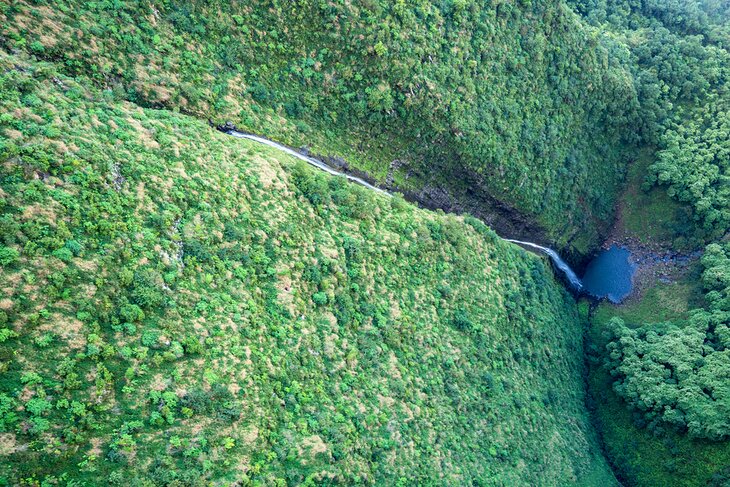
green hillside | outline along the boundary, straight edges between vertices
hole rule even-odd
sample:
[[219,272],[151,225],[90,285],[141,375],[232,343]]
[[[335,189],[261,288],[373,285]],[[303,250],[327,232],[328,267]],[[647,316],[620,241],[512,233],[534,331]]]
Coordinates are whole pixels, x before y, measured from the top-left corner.
[[645,146],[640,163],[629,170],[629,184],[622,200],[625,233],[647,244],[683,252],[700,250],[705,254],[686,270],[672,273],[668,282],[655,282],[624,306],[600,305],[593,316],[588,343],[590,368],[589,391],[594,401],[596,422],[609,458],[619,479],[627,486],[728,486],[730,451],[727,422],[728,387],[726,330],[729,323],[727,296],[730,284],[726,244],[730,223],[730,189],[728,185],[730,140],[728,125],[730,62],[729,4],[710,0],[672,1],[575,0],[576,8],[588,23],[612,36],[613,41],[629,52],[628,63],[634,77],[642,115],[641,137]]
[[[730,7],[727,0],[350,0],[152,1],[10,0],[0,3],[0,486],[234,486],[354,485],[561,486],[729,486],[730,466]],[[546,261],[497,236],[552,246],[579,270],[602,245],[624,244],[642,264],[632,295],[620,306],[569,294]],[[278,150],[221,133],[212,127],[226,122],[311,153],[397,193],[391,198],[326,174]]]
[[[222,122],[229,119],[241,127],[294,144],[307,144],[320,153],[344,157],[352,166],[413,192],[432,204],[485,212],[494,226],[528,222],[529,233],[583,256],[597,246],[613,215],[614,204],[640,123],[634,82],[628,69],[604,47],[606,40],[597,30],[584,26],[566,5],[545,0],[510,2],[347,1],[162,2],[90,1],[15,2],[0,9],[6,49],[22,49],[56,63],[65,74],[88,76],[101,88],[143,106],[173,109]],[[482,200],[510,208],[494,217]]]
[[6,54],[0,56],[1,117],[0,266],[0,476],[7,485],[225,485],[365,484],[436,485],[550,485],[611,483],[612,476],[601,456],[584,407],[582,325],[572,297],[556,283],[545,261],[501,240],[478,220],[418,210],[401,199],[382,196],[323,174],[275,150],[220,134],[195,118],[114,101],[109,93],[88,89],[62,73],[55,65]]

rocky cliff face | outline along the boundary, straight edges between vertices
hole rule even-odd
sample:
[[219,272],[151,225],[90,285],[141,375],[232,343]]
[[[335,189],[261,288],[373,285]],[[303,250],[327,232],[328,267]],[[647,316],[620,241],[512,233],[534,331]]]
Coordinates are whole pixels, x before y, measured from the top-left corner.
[[[484,186],[479,177],[471,171],[466,170],[445,179],[454,179],[460,182],[459,186],[443,184],[444,174],[432,175],[431,182],[423,184],[418,190],[400,186],[394,182],[393,172],[399,170],[410,170],[407,162],[396,159],[391,162],[388,173],[384,181],[380,182],[367,173],[357,169],[340,156],[324,156],[312,153],[307,147],[299,149],[302,153],[318,158],[337,170],[354,175],[388,190],[402,194],[408,200],[414,202],[424,208],[458,214],[469,214],[481,220],[499,235],[505,238],[530,241],[542,245],[558,249],[572,266],[581,269],[605,239],[607,231],[597,231],[589,237],[584,237],[580,249],[571,245],[572,238],[559,242],[544,228],[540,224],[535,216],[529,215],[493,197],[488,192],[471,189]],[[224,131],[236,129],[234,124],[228,122],[218,128]]]

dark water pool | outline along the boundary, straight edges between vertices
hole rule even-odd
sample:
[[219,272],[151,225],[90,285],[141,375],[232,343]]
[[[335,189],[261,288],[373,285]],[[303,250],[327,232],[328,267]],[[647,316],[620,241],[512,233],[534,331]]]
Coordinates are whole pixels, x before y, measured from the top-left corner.
[[630,294],[632,287],[632,278],[635,268],[629,261],[630,251],[613,245],[610,249],[602,251],[589,263],[582,280],[585,292],[599,298],[607,297],[612,303],[619,303]]

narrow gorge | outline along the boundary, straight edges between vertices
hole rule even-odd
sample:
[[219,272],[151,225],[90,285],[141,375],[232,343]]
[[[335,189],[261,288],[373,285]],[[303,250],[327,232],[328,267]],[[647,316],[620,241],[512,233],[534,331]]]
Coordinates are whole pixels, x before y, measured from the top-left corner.
[[0,486],[111,486],[146,487],[354,485],[716,487],[730,486],[730,190],[730,5],[717,0],[332,1],[16,0],[0,2]]

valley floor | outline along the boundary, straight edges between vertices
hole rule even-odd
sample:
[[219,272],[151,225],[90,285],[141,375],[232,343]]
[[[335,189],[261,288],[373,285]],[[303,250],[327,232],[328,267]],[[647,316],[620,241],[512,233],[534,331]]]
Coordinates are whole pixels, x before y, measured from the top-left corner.
[[684,240],[673,229],[677,221],[688,217],[684,208],[668,197],[662,188],[655,188],[647,192],[640,189],[650,158],[648,150],[630,169],[626,190],[621,200],[617,221],[604,247],[618,245],[630,249],[637,268],[632,293],[622,304],[582,302],[585,310],[590,307],[587,345],[589,403],[608,458],[623,485],[647,487],[723,485],[726,467],[730,465],[730,441],[691,440],[685,435],[666,430],[662,432],[648,430],[640,414],[632,411],[613,390],[613,379],[604,364],[606,353],[606,330],[611,318],[619,317],[632,326],[671,322],[686,327],[689,310],[706,307],[701,280],[700,248],[687,247]]

